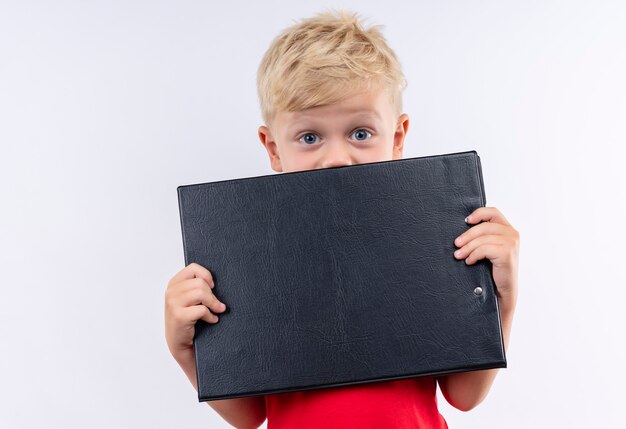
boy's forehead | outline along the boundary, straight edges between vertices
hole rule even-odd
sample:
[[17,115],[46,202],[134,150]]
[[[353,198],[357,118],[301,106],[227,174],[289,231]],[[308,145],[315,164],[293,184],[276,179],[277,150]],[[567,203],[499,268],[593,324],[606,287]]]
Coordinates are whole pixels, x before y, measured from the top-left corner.
[[323,115],[328,114],[354,117],[358,116],[367,117],[380,118],[384,115],[384,111],[387,107],[388,101],[384,96],[385,94],[378,91],[367,91],[369,92],[360,93],[346,96],[346,97],[335,102],[314,106],[306,109],[293,111],[282,111],[284,118],[290,121],[301,119],[311,119]]
[[367,118],[368,117],[380,119],[382,115],[379,110],[363,106],[358,108],[349,109],[341,108],[333,109],[333,105],[325,105],[298,111],[287,112],[287,116],[291,119],[309,119],[318,117],[326,111],[332,110],[333,116],[340,115],[345,117],[358,118]]

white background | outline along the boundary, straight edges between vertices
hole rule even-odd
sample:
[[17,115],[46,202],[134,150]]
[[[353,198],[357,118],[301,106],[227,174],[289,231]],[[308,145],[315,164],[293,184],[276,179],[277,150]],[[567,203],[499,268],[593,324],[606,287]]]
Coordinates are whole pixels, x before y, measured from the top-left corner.
[[622,1],[401,1],[223,3],[182,1],[0,2],[0,425],[4,428],[229,428],[211,408],[197,401],[196,392],[169,353],[164,337],[163,296],[168,280],[184,265],[176,189],[178,185],[274,173],[256,133],[261,122],[255,87],[256,67],[271,41],[284,27],[333,5],[360,12],[372,24],[380,24],[402,64],[409,83],[405,95],[405,109],[411,119],[404,157],[476,150],[482,158],[488,206],[498,207],[521,234],[520,293],[508,355],[509,367],[501,370],[486,401],[467,414],[450,407],[439,393],[440,410],[452,428],[622,427],[624,392],[624,249],[626,109],[626,3]]

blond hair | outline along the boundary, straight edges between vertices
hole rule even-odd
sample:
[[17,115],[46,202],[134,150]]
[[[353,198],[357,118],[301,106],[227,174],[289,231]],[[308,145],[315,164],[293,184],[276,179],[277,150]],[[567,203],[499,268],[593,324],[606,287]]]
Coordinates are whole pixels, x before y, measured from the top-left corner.
[[269,127],[278,111],[296,111],[336,102],[349,95],[372,88],[372,85],[381,85],[388,91],[391,104],[398,116],[402,110],[402,92],[407,84],[398,59],[381,32],[381,25],[364,28],[357,14],[343,10],[322,12],[288,27],[274,39],[262,59],[257,72],[257,86],[262,118]]

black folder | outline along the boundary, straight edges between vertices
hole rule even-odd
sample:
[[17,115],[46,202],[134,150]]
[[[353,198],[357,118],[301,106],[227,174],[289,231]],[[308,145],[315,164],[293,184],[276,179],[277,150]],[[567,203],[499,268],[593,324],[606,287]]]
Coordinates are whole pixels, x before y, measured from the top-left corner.
[[214,400],[486,369],[507,367],[491,261],[483,259],[470,266],[453,256],[455,238],[471,227],[463,218],[486,203],[480,159],[476,150],[179,186],[177,190],[186,265],[195,262],[211,270],[215,285],[214,294],[228,306],[217,325],[198,320],[194,340],[199,402]]

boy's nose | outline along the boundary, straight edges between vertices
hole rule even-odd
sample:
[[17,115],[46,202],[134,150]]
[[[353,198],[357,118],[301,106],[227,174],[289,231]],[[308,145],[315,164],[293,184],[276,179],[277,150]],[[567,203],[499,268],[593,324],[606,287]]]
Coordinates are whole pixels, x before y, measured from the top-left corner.
[[326,152],[323,157],[320,164],[320,168],[327,168],[343,166],[355,164],[349,152],[343,143],[344,142],[333,142],[326,145]]
[[354,164],[348,159],[334,159],[330,160],[326,160],[322,163],[321,168],[329,168],[350,165]]

